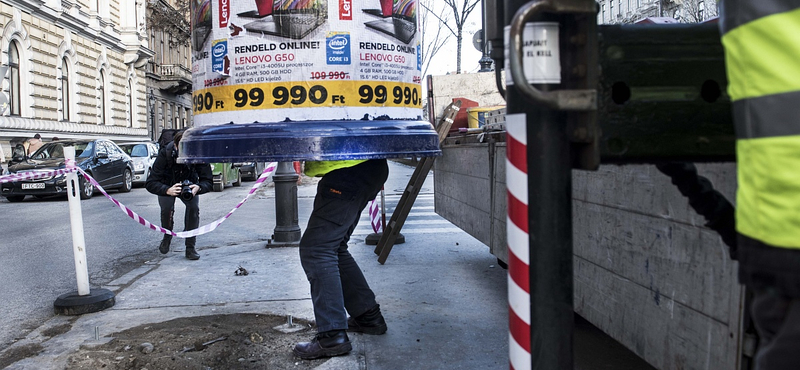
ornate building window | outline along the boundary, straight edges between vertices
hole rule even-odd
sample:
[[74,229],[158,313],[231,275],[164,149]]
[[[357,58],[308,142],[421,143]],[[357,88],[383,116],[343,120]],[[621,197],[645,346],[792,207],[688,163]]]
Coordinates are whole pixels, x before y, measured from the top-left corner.
[[135,122],[135,114],[134,87],[132,79],[128,79],[128,114],[129,112],[128,119],[128,127],[133,127],[133,123]]
[[61,104],[61,115],[60,119],[63,121],[70,121],[70,93],[69,70],[69,61],[65,56],[62,60],[61,74],[60,78],[61,82],[60,86],[61,92],[60,96]]
[[605,23],[606,21],[606,5],[604,2],[602,5],[602,10],[601,15],[602,19],[602,23]]
[[17,42],[12,41],[9,46],[8,55],[9,53],[9,96],[10,114],[16,116],[21,116],[21,90],[20,67],[20,56]]
[[100,111],[100,124],[104,125],[107,124],[106,107],[106,102],[105,79],[105,71],[101,70],[99,76],[99,91],[100,107],[99,105]]
[[700,0],[702,1],[698,1],[697,5],[698,11],[698,17],[697,21],[700,22],[704,21],[705,19],[705,5],[704,1]]

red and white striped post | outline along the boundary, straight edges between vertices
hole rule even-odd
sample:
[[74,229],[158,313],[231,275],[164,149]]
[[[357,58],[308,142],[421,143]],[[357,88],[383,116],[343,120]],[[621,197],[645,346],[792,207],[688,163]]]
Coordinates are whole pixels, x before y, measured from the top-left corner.
[[508,291],[509,313],[509,354],[510,368],[518,370],[531,368],[530,329],[530,307],[528,227],[528,183],[526,123],[524,114],[506,115],[507,143],[506,176],[508,208],[507,229],[508,255]]
[[507,68],[512,78],[506,79],[507,179],[506,184],[508,191],[509,296],[510,368],[516,370],[557,370],[573,368],[573,334],[574,320],[573,297],[572,203],[572,151],[568,115],[562,108],[557,108],[542,97],[566,87],[571,77],[561,71],[560,54],[562,44],[558,33],[564,32],[561,15],[547,13],[564,0],[505,0]]

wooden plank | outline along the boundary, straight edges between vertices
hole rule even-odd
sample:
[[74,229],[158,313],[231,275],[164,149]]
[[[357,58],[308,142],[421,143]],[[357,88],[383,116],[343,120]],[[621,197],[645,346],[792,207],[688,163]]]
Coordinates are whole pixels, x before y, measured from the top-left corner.
[[489,244],[490,252],[504,263],[508,263],[507,224],[507,206],[506,169],[506,146],[505,142],[495,143],[494,165],[492,178],[494,182],[492,205],[492,223],[491,227],[492,239]]
[[[617,274],[576,256],[574,264],[575,280],[575,308],[576,312],[658,369],[668,370],[717,369],[737,369],[739,333],[737,323],[722,322],[701,313],[666,295],[656,302],[649,288],[632,282]],[[739,294],[741,290],[738,286],[717,287],[733,296]]]
[[656,301],[659,295],[669,295],[688,306],[718,320],[724,321],[728,319],[729,299],[733,298],[722,288],[736,285],[735,265],[728,257],[727,250],[713,231],[658,218],[622,212],[615,208],[575,201],[574,208],[574,254],[601,267],[615,272],[632,283],[651,288]]
[[454,173],[479,178],[488,179],[490,175],[488,163],[489,157],[486,144],[465,144],[467,145],[447,146],[443,146],[443,155],[437,159],[434,169],[435,173]]
[[[498,181],[490,176],[489,155],[487,144],[465,144],[467,145],[443,146],[443,156],[437,159],[434,168],[436,174],[434,178],[435,200],[435,212],[491,248],[492,243],[492,225],[490,181]],[[502,234],[505,240],[505,231],[503,227]]]
[[469,234],[483,243],[489,245],[490,241],[490,226],[487,221],[492,216],[485,210],[481,210],[462,200],[456,199],[452,197],[437,195],[435,198],[435,209],[438,214]]
[[[692,209],[686,199],[670,181],[668,177],[660,172],[652,165],[630,165],[622,166],[604,165],[597,171],[573,171],[573,198],[585,202],[615,207],[624,212],[631,212],[657,216],[698,226],[705,224],[705,220]],[[735,199],[735,164],[706,164],[698,167],[700,174],[710,179],[716,188],[720,190],[731,201]]]

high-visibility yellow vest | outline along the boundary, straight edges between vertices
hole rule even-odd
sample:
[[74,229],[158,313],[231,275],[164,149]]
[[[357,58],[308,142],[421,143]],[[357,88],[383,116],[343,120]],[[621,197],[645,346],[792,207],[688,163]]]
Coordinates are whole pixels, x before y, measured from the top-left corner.
[[800,6],[796,0],[726,0],[722,4],[721,29],[729,83],[728,92],[732,101],[737,138],[738,189],[737,194],[736,226],[739,233],[775,247],[800,249]]
[[306,176],[313,177],[320,177],[334,170],[342,168],[351,167],[366,161],[367,160],[344,160],[340,161],[309,161],[305,162],[304,172]]

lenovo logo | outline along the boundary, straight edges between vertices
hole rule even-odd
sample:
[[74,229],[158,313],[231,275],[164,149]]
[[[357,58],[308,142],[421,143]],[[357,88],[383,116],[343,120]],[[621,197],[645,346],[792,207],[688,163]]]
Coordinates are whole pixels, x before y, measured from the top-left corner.
[[230,0],[219,0],[219,27],[224,28],[228,26],[229,18],[229,14],[230,10],[229,5]]
[[339,19],[342,20],[352,20],[352,1],[350,0],[339,0]]

